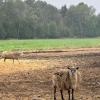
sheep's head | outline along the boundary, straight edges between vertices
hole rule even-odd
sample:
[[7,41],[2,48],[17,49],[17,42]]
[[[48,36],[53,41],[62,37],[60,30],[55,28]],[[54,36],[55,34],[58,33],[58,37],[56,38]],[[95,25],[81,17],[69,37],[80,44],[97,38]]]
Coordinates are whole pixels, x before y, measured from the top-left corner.
[[75,74],[79,68],[80,67],[68,67],[69,71],[73,74]]

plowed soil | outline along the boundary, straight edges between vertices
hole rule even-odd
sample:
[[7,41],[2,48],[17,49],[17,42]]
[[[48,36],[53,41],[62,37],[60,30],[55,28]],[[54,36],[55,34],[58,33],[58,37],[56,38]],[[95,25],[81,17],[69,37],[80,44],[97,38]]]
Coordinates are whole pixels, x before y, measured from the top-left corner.
[[[57,70],[65,68],[63,69],[65,69],[67,65],[78,66],[79,66],[82,77],[82,81],[81,84],[80,89],[76,91],[75,95],[76,99],[74,100],[100,100],[100,49],[98,48],[88,48],[84,49],[70,49],[62,51],[55,51],[35,52],[24,52],[24,55],[20,57],[19,61],[19,63],[16,60],[13,64],[13,61],[8,59],[5,63],[2,58],[0,61],[0,100],[53,100],[53,90],[51,78],[52,74]],[[57,100],[61,100],[59,91],[57,91]],[[64,94],[65,100],[67,100],[67,91],[65,91]]]

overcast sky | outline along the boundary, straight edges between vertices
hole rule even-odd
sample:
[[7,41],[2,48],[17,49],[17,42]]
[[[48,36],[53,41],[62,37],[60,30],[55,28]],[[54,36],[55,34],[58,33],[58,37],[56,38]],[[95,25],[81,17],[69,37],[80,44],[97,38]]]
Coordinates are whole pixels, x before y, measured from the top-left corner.
[[78,4],[79,2],[83,2],[89,5],[89,6],[93,6],[96,10],[96,13],[100,13],[100,0],[43,0],[41,1],[46,1],[46,2],[55,6],[58,8],[59,8],[63,5],[66,4],[67,6],[68,7],[73,4],[74,5]]

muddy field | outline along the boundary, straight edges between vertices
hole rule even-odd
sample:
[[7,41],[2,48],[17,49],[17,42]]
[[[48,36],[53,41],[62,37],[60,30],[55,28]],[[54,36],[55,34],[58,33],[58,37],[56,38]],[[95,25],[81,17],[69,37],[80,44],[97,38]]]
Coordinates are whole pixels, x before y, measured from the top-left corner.
[[[5,62],[4,63],[2,58],[0,61],[0,100],[53,100],[53,91],[51,79],[52,74],[57,70],[65,68],[66,65],[71,65],[78,66],[80,67],[80,71],[82,74],[82,82],[80,88],[76,93],[76,100],[100,100],[100,49],[81,49],[79,50],[73,50],[53,52],[29,52],[24,52],[24,53],[23,57],[20,57],[20,64],[16,61],[15,61],[14,65],[12,60],[8,60]],[[57,93],[57,100],[61,100],[59,91]],[[64,100],[67,100],[67,93],[65,90],[65,95],[64,93],[66,99]]]

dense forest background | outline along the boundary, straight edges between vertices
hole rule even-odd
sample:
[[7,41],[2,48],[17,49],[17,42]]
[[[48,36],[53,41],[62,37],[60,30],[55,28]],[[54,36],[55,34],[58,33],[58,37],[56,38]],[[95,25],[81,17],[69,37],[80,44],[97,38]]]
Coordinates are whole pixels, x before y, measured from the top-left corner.
[[95,37],[99,37],[100,35],[100,17],[99,13],[98,15],[95,14],[95,10],[91,5],[91,7],[86,4],[85,4],[82,2],[75,6],[73,5],[68,8],[65,5],[60,8],[62,9],[58,9],[55,7],[42,1],[28,0],[0,0],[0,39],[13,39],[11,38],[18,39],[23,39],[42,38],[76,38]]

